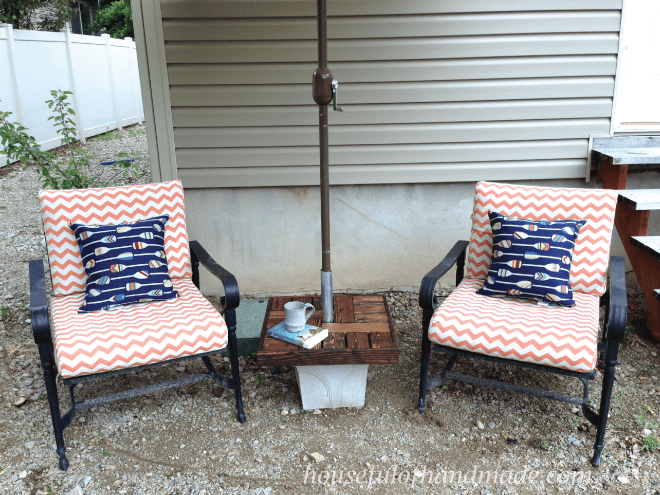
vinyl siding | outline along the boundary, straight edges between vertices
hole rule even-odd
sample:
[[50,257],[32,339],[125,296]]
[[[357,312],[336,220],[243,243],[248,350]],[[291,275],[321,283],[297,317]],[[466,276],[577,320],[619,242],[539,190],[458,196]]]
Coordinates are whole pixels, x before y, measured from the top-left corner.
[[[328,0],[329,66],[339,83],[339,102],[345,112],[330,112],[330,171],[332,184],[399,183],[584,177],[589,135],[609,132],[617,54],[622,0],[404,0]],[[311,97],[311,76],[317,65],[315,1],[276,0],[204,1],[162,0],[161,6],[178,175],[187,187],[220,187],[318,185],[318,109]]]

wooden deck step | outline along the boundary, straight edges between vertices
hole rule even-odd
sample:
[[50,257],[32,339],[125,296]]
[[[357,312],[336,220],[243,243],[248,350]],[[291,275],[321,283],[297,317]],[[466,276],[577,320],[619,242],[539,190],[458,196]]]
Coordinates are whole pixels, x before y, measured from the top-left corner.
[[613,149],[593,149],[594,153],[602,160],[608,160],[614,165],[639,165],[660,164],[660,148],[615,148]]
[[660,261],[660,236],[631,236],[631,243],[635,246],[652,255],[658,261]]
[[628,189],[619,191],[619,201],[634,210],[655,210],[660,209],[660,189]]
[[618,137],[596,138],[593,141],[592,150],[593,152],[592,161],[597,161],[606,162],[613,165],[645,165],[660,164],[660,136],[616,136]]

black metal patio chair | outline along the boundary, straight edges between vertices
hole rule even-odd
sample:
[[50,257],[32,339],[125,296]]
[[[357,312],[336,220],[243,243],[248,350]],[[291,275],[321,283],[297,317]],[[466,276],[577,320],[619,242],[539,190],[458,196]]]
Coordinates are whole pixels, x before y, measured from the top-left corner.
[[[197,241],[188,242],[181,182],[174,181],[165,183],[113,188],[41,192],[40,199],[54,296],[50,300],[50,319],[42,260],[30,261],[30,308],[34,338],[39,350],[61,470],[68,468],[63,432],[75,418],[78,410],[114,401],[210,379],[220,386],[234,389],[238,421],[245,422],[242,400],[237,351],[235,310],[240,300],[238,285],[234,276],[215,262]],[[208,372],[84,400],[76,400],[74,393],[77,384],[192,358],[201,358]],[[199,263],[223,282],[225,294],[221,301],[224,308],[224,319],[199,291]],[[220,376],[209,358],[229,346],[231,376]],[[61,416],[56,380],[56,374],[68,389],[71,407],[65,415]],[[91,241],[92,252],[83,259],[78,243],[81,239]],[[88,311],[97,301],[103,302],[99,311]],[[123,304],[134,295],[138,295],[135,304]],[[97,235],[108,228],[113,235]]]
[[[422,279],[419,299],[423,314],[422,356],[418,410],[423,414],[428,389],[440,386],[449,378],[581,405],[586,419],[597,428],[592,465],[600,466],[620,341],[624,335],[627,313],[624,260],[619,257],[608,258],[617,196],[616,191],[535,187],[479,182],[476,187],[470,242],[458,241],[445,259]],[[578,378],[584,386],[583,396],[579,397],[450,371],[458,357],[511,365]],[[437,281],[456,264],[456,288],[440,306],[434,294]],[[597,364],[604,375],[598,412],[591,408],[588,401],[588,383],[595,378]],[[440,376],[428,377],[431,349],[450,355],[446,365]],[[606,307],[605,322],[599,342],[599,308],[602,304]],[[609,289],[606,285],[608,262],[610,266]],[[467,249],[467,272],[464,276]]]

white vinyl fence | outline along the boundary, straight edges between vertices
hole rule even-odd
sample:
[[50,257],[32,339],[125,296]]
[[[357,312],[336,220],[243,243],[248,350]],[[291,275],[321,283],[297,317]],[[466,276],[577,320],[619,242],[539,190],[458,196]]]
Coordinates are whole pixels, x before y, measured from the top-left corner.
[[[65,31],[56,33],[38,31],[16,30],[10,25],[0,24],[0,110],[12,112],[11,119],[22,124],[41,146],[45,150],[57,148],[61,143],[49,118],[53,114],[44,101],[51,99],[50,91],[60,89],[74,92],[68,97],[76,114],[75,119],[79,138],[85,138],[143,121],[144,115],[139,80],[135,42],[130,37],[123,40],[111,38],[107,35],[97,36],[78,35]],[[0,145],[0,168],[7,163]]]

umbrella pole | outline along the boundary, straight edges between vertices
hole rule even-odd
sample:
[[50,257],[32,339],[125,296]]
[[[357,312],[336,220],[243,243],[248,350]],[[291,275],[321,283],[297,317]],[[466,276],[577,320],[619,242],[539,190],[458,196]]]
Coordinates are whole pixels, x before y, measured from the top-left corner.
[[329,164],[328,141],[328,106],[319,106],[319,135],[321,160],[320,173],[321,209],[322,253],[321,288],[322,300],[322,320],[325,324],[334,322],[333,299],[333,293],[332,274],[330,260],[330,228],[329,205]]
[[317,0],[318,52],[318,67],[313,76],[313,98],[319,106],[319,129],[320,163],[321,220],[322,242],[322,266],[321,275],[322,321],[331,324],[334,320],[332,277],[330,259],[330,229],[329,206],[329,162],[328,139],[328,105],[332,99],[332,74],[327,67],[327,25],[326,0]]

